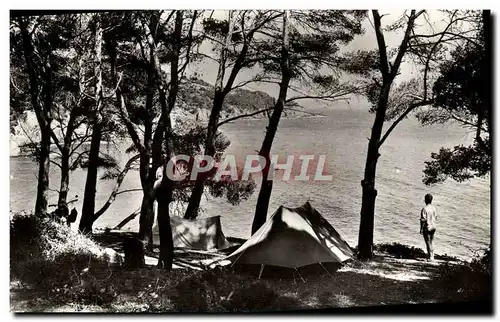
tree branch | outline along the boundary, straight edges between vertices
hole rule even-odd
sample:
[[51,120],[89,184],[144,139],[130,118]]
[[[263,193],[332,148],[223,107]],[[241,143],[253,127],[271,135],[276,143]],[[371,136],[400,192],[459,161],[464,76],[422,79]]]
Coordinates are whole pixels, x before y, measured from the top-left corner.
[[142,153],[146,150],[146,149],[143,144],[142,144],[138,134],[130,118],[126,109],[125,102],[123,95],[121,94],[121,90],[119,86],[118,85],[118,89],[116,93],[117,99],[118,100],[119,100],[118,104],[117,104],[119,108],[120,114],[122,120],[125,124],[128,132],[131,137],[134,144],[138,150]]
[[396,76],[400,66],[409,44],[409,40],[414,26],[414,22],[417,17],[425,11],[420,11],[417,15],[414,10],[412,10],[410,16],[408,20],[407,27],[403,39],[400,44],[396,58],[390,72],[390,77],[393,78]]
[[226,119],[218,123],[216,127],[218,128],[223,125],[225,124],[242,118],[254,116],[265,112],[270,111],[274,109],[274,107],[269,108],[263,109],[262,109],[255,112],[239,115]]
[[123,193],[134,192],[140,192],[144,190],[141,188],[137,188],[135,189],[129,189],[120,191],[115,194],[118,195],[119,195]]
[[128,216],[112,229],[115,230],[119,230],[125,226],[128,223],[132,220],[138,215],[140,214],[140,208],[141,210],[140,206],[138,209]]
[[336,94],[314,95],[307,95],[297,96],[290,98],[285,101],[285,103],[288,103],[296,100],[305,99],[315,99],[331,101],[335,101],[340,100],[340,97],[345,96],[346,96],[355,92],[355,91],[350,92],[349,91],[345,92],[341,92]]
[[126,175],[131,168],[134,162],[138,160],[140,156],[140,154],[138,154],[130,158],[117,178],[116,183],[109,198],[108,199],[101,209],[94,214],[94,221],[98,219],[109,207],[115,199],[118,194],[118,190],[123,182],[124,179]]
[[412,111],[416,108],[419,107],[432,104],[432,101],[428,100],[427,101],[423,101],[416,103],[410,105],[392,124],[380,140],[378,144],[378,148],[380,148],[390,134],[399,123]]
[[[89,152],[90,151],[86,150],[77,154],[77,155],[69,168],[72,170],[76,169],[79,162],[85,154],[89,154]],[[72,154],[75,152],[73,151],[71,154]]]
[[372,10],[372,14],[374,19],[374,24],[377,42],[378,43],[379,53],[380,68],[382,75],[384,79],[389,76],[389,67],[388,63],[386,45],[384,37],[381,26],[381,17],[379,14],[378,10]]
[[451,32],[443,32],[445,31],[438,33],[430,35],[426,35],[418,34],[413,35],[412,38],[432,38],[434,37],[447,35],[456,37],[457,38],[463,39],[469,42],[475,46],[481,48],[481,45],[470,38],[466,36],[459,34],[458,34]]
[[[443,33],[437,42],[435,42],[432,48],[427,57],[426,64],[425,62],[424,77],[424,100],[427,100],[428,95],[427,94],[427,78],[429,67],[430,62],[434,51],[444,38],[444,33],[451,27],[452,23],[451,23],[446,26],[446,27]],[[454,16],[456,12],[456,11],[455,11],[452,16],[452,20]]]
[[52,163],[60,168],[62,168],[61,164],[58,163],[52,159],[50,159],[50,163]]

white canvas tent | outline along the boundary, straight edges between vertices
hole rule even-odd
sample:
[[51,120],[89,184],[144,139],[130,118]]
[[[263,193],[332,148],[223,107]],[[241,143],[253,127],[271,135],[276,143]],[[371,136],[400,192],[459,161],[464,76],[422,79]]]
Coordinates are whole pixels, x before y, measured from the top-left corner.
[[[171,216],[170,221],[172,231],[174,247],[202,250],[221,250],[233,246],[233,244],[227,241],[223,232],[220,219],[220,216],[217,216],[192,220],[184,219],[177,216]],[[153,229],[153,244],[159,245],[159,233],[156,220]]]
[[294,209],[281,206],[251,238],[235,251],[225,258],[233,263],[246,264],[260,264],[262,268],[266,265],[278,266],[295,269],[312,264],[332,263],[340,263],[352,258],[353,253],[350,247],[333,227],[324,219],[322,215],[308,202],[302,206]]

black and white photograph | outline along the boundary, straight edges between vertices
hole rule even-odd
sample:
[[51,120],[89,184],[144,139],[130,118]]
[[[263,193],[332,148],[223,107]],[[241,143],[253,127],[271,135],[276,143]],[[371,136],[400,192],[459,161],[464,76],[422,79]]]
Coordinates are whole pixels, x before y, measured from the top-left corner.
[[156,9],[116,10],[10,10],[9,15],[9,247],[9,297],[11,314],[39,313],[413,313],[493,314],[492,144],[495,12],[489,10],[439,9],[334,9],[292,9],[170,9],[167,1]]

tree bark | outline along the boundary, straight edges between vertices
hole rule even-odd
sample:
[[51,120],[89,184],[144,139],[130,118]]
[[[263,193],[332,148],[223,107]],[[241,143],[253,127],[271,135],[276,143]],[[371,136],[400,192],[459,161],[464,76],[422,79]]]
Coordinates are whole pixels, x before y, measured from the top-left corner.
[[173,193],[173,186],[168,178],[165,180],[170,182],[163,183],[157,193],[162,197],[157,198],[158,208],[158,214],[157,219],[158,223],[160,246],[160,251],[158,263],[157,267],[168,270],[172,269],[174,254],[174,250],[173,239],[170,221],[169,208]]
[[165,83],[160,73],[160,67],[157,55],[155,55],[155,67],[160,76],[160,80],[158,88],[162,112],[161,117],[164,133],[165,151],[162,170],[163,172],[161,184],[157,194],[155,194],[158,205],[158,222],[160,245],[160,254],[157,267],[168,270],[172,269],[174,254],[173,239],[170,221],[170,212],[169,208],[172,200],[173,190],[173,183],[166,174],[166,168],[167,164],[174,152],[172,142],[172,128],[170,114],[175,105],[179,86],[179,72],[178,67],[181,48],[183,16],[183,11],[180,10],[176,12],[176,18],[174,30],[174,49],[172,53],[170,64],[170,90],[167,98],[166,93]]
[[[170,221],[170,204],[172,200],[173,192],[173,182],[166,176],[166,164],[169,158],[165,158],[163,168],[162,183],[157,192],[156,197],[158,208],[158,213],[157,217],[159,233],[160,247],[160,253],[157,267],[162,269],[171,270],[172,268],[174,256],[174,248],[173,239]],[[171,128],[170,115],[167,116],[165,131],[166,135],[166,156],[170,156],[173,155],[173,151],[171,143]],[[177,88],[173,88],[169,94],[169,98],[173,95],[172,90],[177,92]]]
[[153,98],[155,90],[154,73],[154,48],[150,48],[150,56],[147,74],[146,112],[147,118],[144,122],[145,126],[143,141],[144,148],[141,152],[140,163],[140,174],[143,193],[143,200],[141,206],[141,212],[139,220],[139,236],[150,250],[152,247],[152,229],[154,222],[154,204],[153,187],[155,180],[154,169],[150,168],[150,164],[152,153],[152,144],[151,144],[153,128],[153,116],[151,111],[153,110]]
[[149,149],[141,153],[140,160],[140,174],[143,193],[143,197],[141,205],[141,211],[139,221],[139,237],[148,247],[152,247],[152,228],[154,221],[154,206],[153,187],[154,181],[150,183],[154,178],[149,178],[149,168],[150,154],[148,153]]
[[370,260],[372,256],[374,222],[375,204],[377,193],[375,186],[376,168],[379,156],[379,141],[381,137],[385,116],[388,100],[390,85],[384,83],[378,103],[376,115],[372,130],[368,148],[367,157],[365,167],[364,178],[361,182],[362,190],[362,200],[360,226],[358,240],[359,259],[364,260]]
[[101,136],[101,131],[102,131],[100,122],[96,122],[94,123],[91,141],[91,145],[89,155],[89,160],[87,172],[87,177],[85,186],[83,204],[82,209],[82,213],[79,226],[79,231],[86,234],[92,232],[92,228],[94,221],[95,205],[95,201],[97,181],[97,177]]
[[154,221],[154,198],[152,192],[148,191],[144,191],[141,207],[141,210],[139,220],[139,237],[149,249],[152,245],[152,228]]
[[91,233],[94,221],[96,188],[97,184],[97,175],[102,129],[102,121],[101,110],[103,97],[102,86],[102,54],[103,32],[100,19],[97,15],[96,23],[95,48],[95,58],[96,64],[95,69],[95,73],[97,81],[95,90],[96,104],[93,128],[92,132],[91,145],[89,155],[89,159],[82,210],[82,214],[79,226],[80,233]]
[[259,155],[265,158],[266,162],[262,175],[262,183],[257,202],[251,231],[252,235],[266,222],[267,214],[273,185],[273,181],[267,178],[270,171],[270,154],[272,146],[278,127],[279,123],[284,107],[286,99],[288,87],[290,82],[289,53],[288,54],[289,40],[288,32],[289,26],[288,15],[288,11],[285,11],[283,23],[283,41],[281,57],[281,61],[282,79],[281,79],[279,95],[269,122],[265,137],[260,150]]
[[35,207],[35,214],[39,215],[43,215],[47,212],[49,184],[50,156],[51,135],[50,134],[50,125],[41,127],[41,139],[40,146],[39,165],[38,178],[37,191],[37,195]]
[[59,193],[58,204],[66,204],[69,188],[69,149],[63,149],[63,151],[61,151],[61,171],[60,188]]

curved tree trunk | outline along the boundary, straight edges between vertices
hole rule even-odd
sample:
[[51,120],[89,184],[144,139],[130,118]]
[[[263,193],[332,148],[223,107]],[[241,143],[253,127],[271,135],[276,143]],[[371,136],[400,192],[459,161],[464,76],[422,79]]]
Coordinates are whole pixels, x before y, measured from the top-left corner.
[[104,205],[94,214],[94,221],[98,219],[111,205],[115,200],[119,192],[119,189],[125,177],[128,172],[132,167],[133,163],[139,158],[139,155],[135,155],[135,156],[129,159],[125,165],[123,170],[122,170],[118,176],[114,187],[108,199]]
[[95,57],[96,64],[95,69],[95,73],[97,81],[95,87],[95,93],[96,103],[94,120],[89,159],[82,210],[82,214],[79,226],[80,233],[91,233],[94,221],[96,188],[97,184],[97,176],[102,129],[102,120],[101,111],[103,98],[102,85],[102,54],[103,32],[99,17],[97,17],[96,22]]
[[[223,104],[223,93],[220,91],[216,91],[212,110],[210,116],[209,122],[207,130],[207,139],[205,147],[205,155],[212,157],[216,156],[215,155],[214,141],[217,131],[217,124],[219,120],[220,112],[222,108]],[[198,215],[199,208],[205,185],[204,179],[200,176],[196,178],[195,185],[193,189],[190,197],[188,206],[186,210],[184,218],[187,219],[196,219]]]
[[141,211],[139,221],[139,238],[143,240],[148,249],[152,249],[152,230],[154,222],[154,203],[153,188],[155,180],[154,172],[152,168],[150,170],[150,164],[152,153],[153,116],[151,112],[153,109],[153,98],[155,90],[154,73],[154,58],[153,47],[150,50],[150,65],[148,66],[147,81],[146,106],[147,118],[144,122],[144,133],[143,142],[144,148],[140,153],[140,171],[141,183],[143,191],[143,198],[141,206]]
[[[38,77],[34,64],[35,59],[34,48],[32,41],[32,37],[28,30],[28,22],[24,17],[19,17],[18,21],[22,39],[23,52],[26,65],[26,70],[29,76],[30,96],[31,103],[36,115],[38,123],[40,127],[41,137],[37,191],[35,207],[35,214],[43,216],[47,213],[49,181],[50,157],[51,133],[51,122],[50,116],[52,100],[51,102],[50,84],[46,84],[45,88],[50,92],[44,98],[45,107],[40,102],[40,94]],[[50,74],[50,60],[47,65],[48,69],[46,72]],[[50,82],[51,78],[47,76],[47,81]]]
[[79,226],[79,231],[85,234],[91,233],[94,221],[96,189],[97,183],[97,177],[101,136],[101,125],[97,122],[94,124],[89,155],[89,159],[86,182],[85,186],[83,204],[82,209],[82,213]]
[[408,47],[411,33],[415,20],[423,11],[416,15],[416,10],[412,10],[409,17],[404,37],[401,43],[396,57],[393,64],[389,63],[386,46],[381,24],[381,17],[377,10],[373,10],[374,25],[377,39],[379,53],[380,69],[383,81],[381,86],[376,108],[376,114],[372,129],[368,146],[367,157],[365,167],[364,177],[361,183],[362,187],[362,203],[360,217],[360,226],[358,240],[358,258],[361,260],[371,260],[372,258],[375,204],[377,193],[375,188],[376,168],[379,156],[379,150],[381,143],[381,137],[387,109],[388,105],[388,100],[391,86],[398,72],[400,65]]
[[285,11],[283,22],[283,41],[281,57],[281,63],[282,79],[281,79],[279,95],[268,125],[266,134],[260,150],[259,155],[264,157],[266,161],[266,164],[263,170],[262,183],[257,202],[251,231],[252,235],[264,224],[267,218],[267,214],[273,185],[273,181],[267,178],[270,171],[270,154],[272,146],[278,127],[279,123],[284,107],[291,75],[290,75],[288,47],[289,46],[288,31],[289,27],[288,16],[288,11]]
[[387,106],[390,84],[384,84],[378,104],[375,120],[373,125],[367,153],[365,168],[364,178],[361,183],[362,189],[362,200],[360,226],[358,240],[359,260],[368,260],[372,259],[373,236],[374,224],[375,204],[377,193],[375,186],[376,168],[379,156],[379,143],[381,136]]

